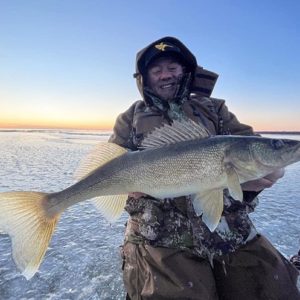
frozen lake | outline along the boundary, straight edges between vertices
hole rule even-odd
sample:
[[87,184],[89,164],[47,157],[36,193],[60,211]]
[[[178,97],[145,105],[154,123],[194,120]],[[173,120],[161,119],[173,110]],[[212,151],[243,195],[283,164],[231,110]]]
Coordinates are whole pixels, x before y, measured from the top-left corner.
[[[102,218],[90,203],[87,201],[73,206],[64,213],[61,218],[39,271],[29,282],[18,272],[11,258],[11,246],[9,236],[0,233],[0,299],[27,299],[49,299],[53,300],[70,299],[125,299],[121,273],[121,260],[119,256],[119,247],[122,243],[124,227],[127,217],[125,213],[116,223],[110,224]],[[107,140],[109,133],[101,132],[90,132],[58,130],[40,131],[15,131],[0,131],[0,192],[15,190],[27,190],[50,192],[58,191],[74,183],[73,174],[81,160],[98,141]],[[260,204],[252,217],[259,231],[269,238],[275,246],[287,257],[296,254],[300,247],[300,195],[300,162],[287,168],[285,176],[272,188],[263,192],[260,196]],[[300,135],[291,135],[287,137],[300,140]]]

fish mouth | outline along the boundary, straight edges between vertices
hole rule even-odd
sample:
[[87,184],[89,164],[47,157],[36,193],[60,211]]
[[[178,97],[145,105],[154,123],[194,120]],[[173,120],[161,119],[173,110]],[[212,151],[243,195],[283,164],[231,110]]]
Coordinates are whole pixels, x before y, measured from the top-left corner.
[[289,146],[288,150],[282,154],[282,158],[289,162],[288,163],[288,164],[296,162],[300,160],[300,141],[296,140],[286,139],[281,140],[287,145]]

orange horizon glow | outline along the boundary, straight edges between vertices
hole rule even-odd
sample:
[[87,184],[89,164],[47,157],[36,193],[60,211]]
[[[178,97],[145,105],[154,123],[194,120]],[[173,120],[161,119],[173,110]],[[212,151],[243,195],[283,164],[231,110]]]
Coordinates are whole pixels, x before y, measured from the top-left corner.
[[[0,128],[5,129],[57,129],[90,130],[103,130],[112,131],[115,121],[116,120],[96,121],[82,121],[74,120],[72,121],[68,120],[64,121],[60,120],[55,121],[45,120],[34,121],[30,120],[17,120],[19,121],[3,120],[3,118],[0,122]],[[283,124],[285,125],[276,124],[276,126],[265,123],[253,122],[246,122],[247,124],[251,124],[255,131],[279,131],[296,132],[300,131],[300,128],[295,128],[293,124]]]
[[296,123],[292,120],[285,120],[282,122],[272,122],[264,120],[260,120],[252,121],[249,119],[245,120],[243,120],[242,123],[248,124],[253,127],[254,131],[272,131],[279,132],[283,131],[292,132],[300,132],[300,129],[299,122]]
[[[117,115],[114,111],[107,112],[106,115],[97,113],[97,111],[91,111],[87,112],[83,110],[80,112],[77,111],[71,114],[55,111],[55,113],[51,113],[47,111],[42,113],[38,110],[21,114],[20,112],[0,112],[0,128],[7,129],[63,129],[86,130],[107,130],[111,131],[114,125]],[[295,122],[295,118],[291,118],[274,116],[267,119],[264,115],[257,114],[253,115],[245,114],[243,110],[236,114],[240,116],[239,121],[242,123],[251,125],[255,131],[285,131],[296,132],[300,131],[300,122]]]
[[1,119],[0,124],[0,128],[5,129],[72,129],[77,130],[75,129],[82,130],[112,130],[112,129],[114,125],[114,121],[101,122],[66,122],[60,121],[54,122],[50,122],[44,121],[46,122],[14,121],[4,122]]

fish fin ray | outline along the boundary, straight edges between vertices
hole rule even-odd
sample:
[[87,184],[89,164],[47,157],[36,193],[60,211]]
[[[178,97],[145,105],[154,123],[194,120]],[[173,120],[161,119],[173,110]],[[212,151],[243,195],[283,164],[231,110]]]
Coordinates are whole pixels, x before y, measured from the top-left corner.
[[242,201],[243,199],[243,194],[240,183],[238,174],[237,173],[235,169],[231,164],[227,164],[226,166],[225,164],[225,170],[227,177],[228,190],[230,195],[236,200]]
[[123,211],[126,204],[126,201],[128,197],[128,194],[122,194],[120,195],[115,195],[103,196],[97,197],[91,200],[92,202],[104,217],[110,222],[115,222],[121,215]]
[[192,200],[195,211],[197,215],[202,215],[202,219],[211,232],[215,230],[218,225],[220,221],[223,209],[223,189],[217,189],[215,190],[210,190],[206,192],[201,192],[197,194],[192,195]]
[[77,169],[74,174],[74,179],[80,180],[88,176],[92,172],[99,167],[110,161],[115,158],[120,156],[127,152],[126,149],[116,144],[112,143],[105,142],[101,142],[95,146],[93,150],[84,158]]
[[46,216],[43,206],[43,202],[47,196],[47,193],[29,192],[7,192],[3,193],[0,193],[0,228],[10,236],[12,244],[12,253],[14,261],[18,268],[27,279],[31,279],[37,271],[41,263],[47,249],[59,217],[59,215],[52,218]]
[[178,142],[187,141],[201,138],[205,138],[210,136],[210,134],[206,128],[202,125],[197,123],[192,120],[188,120],[180,121],[174,120],[172,124],[173,125],[165,124],[161,127],[157,128],[147,136],[144,139],[140,148],[144,149],[155,148],[163,147],[167,145],[174,144]]

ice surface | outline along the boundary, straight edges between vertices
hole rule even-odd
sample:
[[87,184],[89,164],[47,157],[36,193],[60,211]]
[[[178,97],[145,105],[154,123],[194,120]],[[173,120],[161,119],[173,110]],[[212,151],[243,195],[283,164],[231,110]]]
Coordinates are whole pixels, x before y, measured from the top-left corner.
[[[39,271],[31,280],[27,281],[16,268],[11,257],[11,246],[9,236],[0,233],[0,300],[31,299],[49,299],[53,300],[70,299],[125,299],[121,273],[121,267],[122,263],[119,254],[119,247],[123,241],[124,225],[127,217],[125,213],[115,224],[110,224],[102,218],[89,201],[74,205],[63,214]],[[108,139],[108,133],[54,130],[44,131],[29,130],[17,131],[0,131],[0,192],[16,190],[31,190],[49,192],[58,191],[74,183],[73,174],[80,161],[97,142]],[[300,172],[300,163],[287,167],[286,175],[272,188],[263,192],[260,197],[260,204],[252,217],[259,231],[269,238],[275,246],[287,257],[296,254],[300,247],[300,224],[299,220],[300,210],[299,192]],[[300,136],[291,136],[296,138],[300,140]]]
[[[121,260],[119,254],[119,247],[122,243],[123,239],[124,224],[127,218],[125,215],[114,224],[110,224],[101,217],[92,204],[87,201],[72,207],[63,214],[39,271],[29,282],[21,275],[12,260],[10,238],[6,235],[0,235],[0,299],[50,299],[54,300],[63,299],[125,299],[121,274]],[[73,174],[80,161],[96,143],[102,140],[107,140],[108,134],[94,133],[47,131],[32,131],[14,132],[0,132],[0,191],[23,190],[32,190],[50,192],[58,191],[74,183]]]

